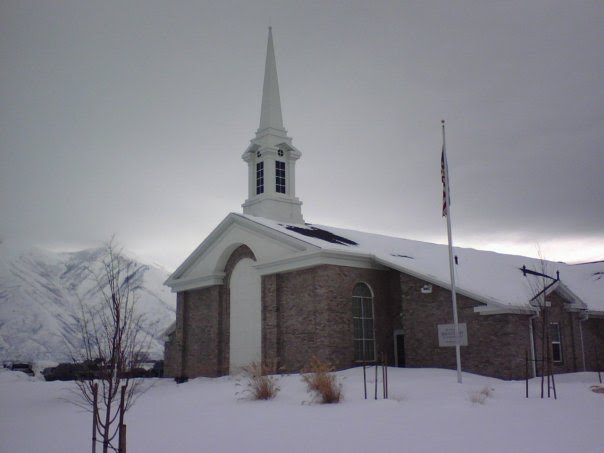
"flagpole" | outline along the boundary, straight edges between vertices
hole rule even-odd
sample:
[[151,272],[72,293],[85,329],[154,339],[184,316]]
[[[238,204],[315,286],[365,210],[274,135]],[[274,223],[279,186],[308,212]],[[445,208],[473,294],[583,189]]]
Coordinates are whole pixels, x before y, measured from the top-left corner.
[[443,140],[442,157],[444,193],[444,210],[443,214],[447,219],[448,247],[451,285],[452,305],[453,310],[454,330],[456,342],[455,348],[456,354],[457,378],[458,383],[462,383],[461,366],[460,341],[457,308],[456,291],[454,265],[454,258],[452,244],[450,205],[450,191],[448,169],[446,154],[445,125],[445,121],[442,119],[442,134]]

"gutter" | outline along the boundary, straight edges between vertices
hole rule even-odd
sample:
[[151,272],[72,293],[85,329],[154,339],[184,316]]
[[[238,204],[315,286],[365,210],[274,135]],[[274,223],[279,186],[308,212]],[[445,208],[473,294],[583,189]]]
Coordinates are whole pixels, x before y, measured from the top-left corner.
[[589,314],[586,310],[582,310],[579,314],[579,328],[581,345],[581,349],[583,368],[584,373],[586,370],[586,364],[585,351],[582,324],[589,319]]
[[533,377],[537,377],[536,364],[536,356],[534,336],[533,320],[539,317],[539,312],[537,312],[529,318],[529,328],[530,346],[532,366],[532,371]]

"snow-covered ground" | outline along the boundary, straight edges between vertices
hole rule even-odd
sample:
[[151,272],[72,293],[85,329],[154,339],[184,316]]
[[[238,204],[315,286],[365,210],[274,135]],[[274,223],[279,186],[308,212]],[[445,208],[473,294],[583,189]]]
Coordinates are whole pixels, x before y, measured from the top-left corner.
[[[127,415],[128,435],[128,451],[135,453],[171,452],[371,452],[604,452],[604,394],[593,393],[589,387],[600,384],[596,373],[580,373],[556,376],[558,399],[539,399],[539,380],[530,381],[530,398],[526,400],[523,381],[505,381],[468,374],[463,374],[463,384],[457,384],[455,371],[430,369],[389,369],[389,399],[375,401],[370,378],[370,400],[363,399],[362,370],[358,368],[337,373],[343,384],[344,401],[336,406],[312,404],[299,375],[283,376],[280,381],[281,391],[273,401],[252,401],[239,399],[235,393],[241,389],[233,377],[195,379],[179,385],[168,379],[156,380]],[[0,452],[89,452],[91,416],[68,401],[73,384],[41,381],[15,372],[0,371]],[[486,387],[492,389],[492,395],[481,404],[472,402],[473,396]]]

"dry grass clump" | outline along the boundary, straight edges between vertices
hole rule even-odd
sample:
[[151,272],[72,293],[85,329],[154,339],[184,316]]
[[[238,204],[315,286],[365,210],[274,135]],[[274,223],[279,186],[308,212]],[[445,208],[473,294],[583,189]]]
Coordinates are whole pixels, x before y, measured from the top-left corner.
[[494,393],[494,389],[485,385],[482,390],[478,391],[474,391],[469,394],[469,399],[471,403],[478,404],[484,404],[486,401],[486,399],[492,397]]
[[242,368],[242,375],[243,383],[237,382],[245,387],[241,393],[245,397],[254,400],[269,400],[274,398],[280,390],[278,383],[278,376],[269,374],[274,368],[266,364],[254,362],[249,365]]
[[342,384],[338,382],[337,376],[333,373],[334,369],[328,362],[324,362],[313,356],[310,362],[302,377],[303,381],[306,383],[308,392],[312,394],[315,401],[324,404],[332,404],[340,402],[342,398]]

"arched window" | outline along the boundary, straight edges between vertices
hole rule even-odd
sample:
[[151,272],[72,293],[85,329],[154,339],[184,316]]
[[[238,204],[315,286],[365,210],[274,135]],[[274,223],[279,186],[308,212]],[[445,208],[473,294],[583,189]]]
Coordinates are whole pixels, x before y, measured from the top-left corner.
[[369,286],[363,283],[359,283],[354,287],[352,300],[353,310],[353,331],[354,357],[355,361],[371,361],[375,360],[374,318],[373,303],[373,296]]

